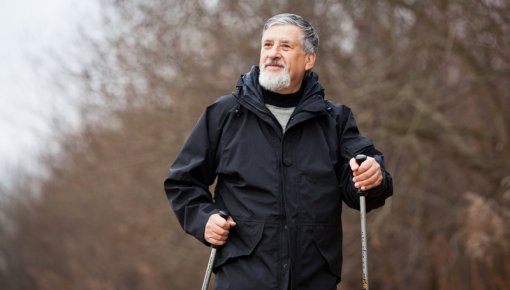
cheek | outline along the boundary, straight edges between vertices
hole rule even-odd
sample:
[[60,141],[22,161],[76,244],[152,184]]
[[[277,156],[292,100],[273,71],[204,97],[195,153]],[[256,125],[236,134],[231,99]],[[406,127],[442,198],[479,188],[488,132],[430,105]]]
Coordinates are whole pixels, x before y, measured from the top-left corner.
[[265,62],[266,57],[264,53],[262,51],[260,54],[259,65],[262,66]]

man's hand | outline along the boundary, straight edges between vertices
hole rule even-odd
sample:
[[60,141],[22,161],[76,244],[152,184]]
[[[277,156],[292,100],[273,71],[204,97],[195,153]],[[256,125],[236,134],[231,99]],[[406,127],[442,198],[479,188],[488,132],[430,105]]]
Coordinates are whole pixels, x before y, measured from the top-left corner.
[[366,161],[364,161],[359,167],[354,157],[349,162],[350,167],[353,172],[353,180],[355,188],[361,188],[361,190],[365,191],[378,186],[382,183],[383,178],[381,168],[378,162],[372,157],[367,157]]
[[218,214],[214,214],[210,216],[210,217],[205,227],[204,236],[205,240],[211,244],[211,245],[218,246],[225,244],[228,237],[229,231],[230,228],[236,226],[236,224],[232,218],[230,217],[226,220]]

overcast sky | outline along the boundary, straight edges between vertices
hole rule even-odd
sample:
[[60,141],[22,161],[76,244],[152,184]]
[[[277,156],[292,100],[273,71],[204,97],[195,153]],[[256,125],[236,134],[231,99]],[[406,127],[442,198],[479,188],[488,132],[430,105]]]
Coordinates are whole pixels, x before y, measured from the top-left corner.
[[6,177],[10,169],[19,165],[26,168],[34,167],[34,157],[41,148],[51,147],[50,137],[51,129],[48,123],[52,116],[56,116],[64,122],[71,122],[74,114],[65,106],[67,102],[65,94],[59,93],[51,83],[52,77],[50,73],[55,66],[54,57],[62,59],[76,57],[76,44],[79,36],[76,29],[80,26],[86,29],[98,29],[99,8],[96,0],[81,1],[77,0],[0,0],[0,142],[0,184],[6,184]]

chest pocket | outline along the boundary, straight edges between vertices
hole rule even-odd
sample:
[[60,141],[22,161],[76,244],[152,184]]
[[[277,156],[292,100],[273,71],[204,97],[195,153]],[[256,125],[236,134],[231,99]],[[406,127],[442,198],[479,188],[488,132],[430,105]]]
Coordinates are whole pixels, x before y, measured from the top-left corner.
[[320,115],[310,122],[303,123],[301,127],[291,128],[285,138],[284,153],[284,164],[287,164],[286,173],[292,184],[291,194],[296,198],[300,221],[306,223],[329,223],[334,222],[335,216],[339,209],[341,202],[339,169],[337,156],[338,148],[338,140],[336,132],[336,123],[327,115]]
[[243,110],[239,116],[232,115],[225,124],[216,155],[218,159],[216,170],[219,180],[226,190],[225,194],[230,193],[226,201],[238,208],[246,208],[245,213],[251,212],[250,207],[259,205],[268,211],[277,209],[267,206],[267,204],[275,204],[274,200],[279,188],[279,175],[276,174],[278,166],[275,144],[279,144],[278,138],[272,131],[272,126],[248,110]]

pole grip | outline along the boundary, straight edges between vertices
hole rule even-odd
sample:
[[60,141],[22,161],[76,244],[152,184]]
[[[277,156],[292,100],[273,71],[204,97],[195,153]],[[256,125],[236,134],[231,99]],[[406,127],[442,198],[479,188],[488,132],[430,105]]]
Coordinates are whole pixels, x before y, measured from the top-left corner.
[[[355,159],[359,167],[367,158],[367,156],[363,154],[359,154],[355,156]],[[360,196],[364,196],[367,194],[360,188],[357,189],[357,194]]]
[[227,214],[229,213],[223,210],[220,210],[218,213],[220,216],[226,220],[231,215]]
[[367,156],[363,154],[359,154],[355,156],[355,159],[358,165],[360,166],[367,158]]
[[[202,285],[201,290],[207,290],[209,286],[210,279],[215,258],[218,246],[213,245],[211,251],[210,255],[205,274],[204,280]],[[217,213],[226,220],[230,215],[225,211],[221,210]]]
[[[218,213],[220,216],[221,217],[226,220],[227,220],[230,215],[228,214],[229,213],[223,210],[220,210]],[[212,248],[216,248],[215,249],[221,246],[212,245]]]

